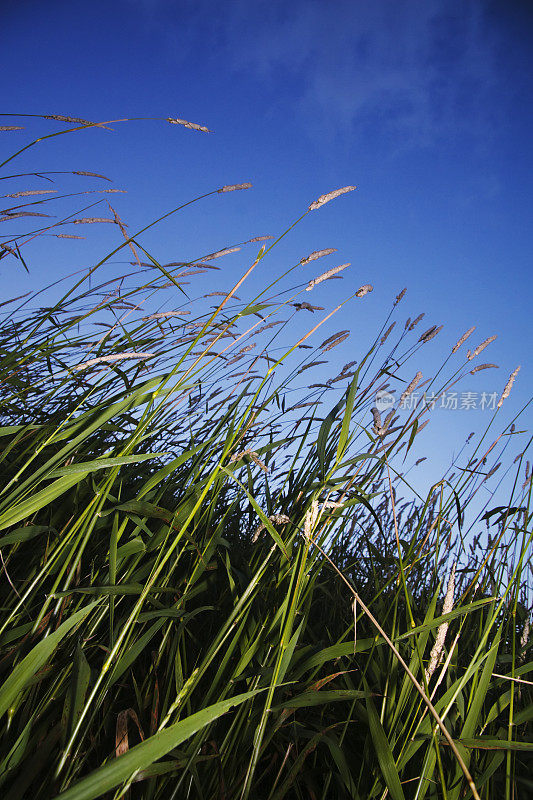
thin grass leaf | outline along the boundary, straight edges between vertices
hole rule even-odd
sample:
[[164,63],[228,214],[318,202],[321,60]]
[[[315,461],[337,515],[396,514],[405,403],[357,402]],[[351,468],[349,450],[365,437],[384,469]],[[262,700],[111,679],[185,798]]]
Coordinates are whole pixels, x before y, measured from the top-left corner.
[[95,601],[79,610],[68,619],[55,631],[40,641],[20,663],[16,665],[0,688],[0,717],[4,714],[22,691],[26,688],[37,671],[43,667],[68,633],[86,617],[97,605],[99,601]]

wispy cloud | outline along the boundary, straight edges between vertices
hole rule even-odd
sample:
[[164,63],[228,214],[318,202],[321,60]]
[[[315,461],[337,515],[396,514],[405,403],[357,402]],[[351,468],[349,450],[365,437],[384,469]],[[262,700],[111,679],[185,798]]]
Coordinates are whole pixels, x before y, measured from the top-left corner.
[[[307,122],[320,125],[325,131],[350,133],[380,130],[384,136],[398,136],[407,144],[430,144],[453,134],[487,137],[497,119],[490,98],[498,79],[495,64],[496,43],[493,26],[488,24],[482,0],[464,3],[448,0],[375,0],[371,3],[346,0],[233,0],[227,3],[197,0],[179,3],[175,29],[168,35],[181,40],[176,52],[189,53],[199,45],[206,56],[226,70],[254,76],[266,90],[282,86],[281,102],[289,96]],[[161,19],[173,6],[164,0],[134,0]]]

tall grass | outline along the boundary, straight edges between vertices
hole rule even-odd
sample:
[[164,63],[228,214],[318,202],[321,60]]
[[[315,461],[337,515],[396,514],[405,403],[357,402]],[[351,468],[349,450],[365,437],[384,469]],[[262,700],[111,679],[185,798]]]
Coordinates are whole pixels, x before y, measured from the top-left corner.
[[[417,372],[417,354],[438,332],[435,326],[419,334],[411,322],[396,325],[400,292],[368,352],[319,385],[308,383],[309,370],[348,337],[346,329],[324,339],[319,327],[347,304],[366,302],[367,284],[331,312],[320,308],[320,283],[336,275],[335,265],[310,272],[309,263],[334,251],[313,253],[249,298],[246,280],[288,232],[265,244],[238,243],[246,263],[242,278],[225,292],[192,297],[194,286],[235,243],[186,263],[162,264],[110,209],[119,237],[116,247],[61,294],[56,285],[47,291],[52,305],[38,307],[39,293],[7,301],[0,324],[1,427],[0,551],[2,575],[0,633],[1,790],[5,798],[263,798],[518,798],[532,792],[531,569],[531,481],[520,454],[508,505],[482,509],[483,520],[464,521],[493,470],[517,437],[513,426],[491,440],[487,431],[463,470],[456,465],[422,498],[411,487],[403,465],[431,411],[429,403],[417,402],[408,414],[398,405],[417,385],[438,395],[476,368],[461,342],[429,380]],[[55,234],[57,222],[4,241],[0,258],[24,265],[24,245],[43,232]],[[126,248],[134,259],[130,274],[100,279],[101,267]],[[373,404],[377,390],[396,392],[395,412],[384,420]],[[344,190],[317,198],[297,221],[317,211]],[[296,317],[310,320],[306,334],[291,334]],[[28,193],[4,216],[26,214]],[[56,116],[80,130],[95,124]],[[202,132],[205,127],[168,119]],[[220,194],[248,186],[215,188]]]

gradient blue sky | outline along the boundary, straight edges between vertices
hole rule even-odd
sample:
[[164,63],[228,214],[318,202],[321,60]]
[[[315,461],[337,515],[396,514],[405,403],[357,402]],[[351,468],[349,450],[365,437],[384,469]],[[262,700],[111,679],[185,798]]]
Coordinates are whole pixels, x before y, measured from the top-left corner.
[[[337,246],[339,261],[353,263],[343,280],[328,282],[313,300],[329,307],[362,283],[372,283],[375,291],[326,329],[352,328],[350,343],[332,352],[341,364],[361,355],[400,288],[409,287],[398,319],[426,312],[423,331],[433,323],[446,326],[413,367],[437,365],[467,327],[478,326],[472,343],[498,333],[485,358],[501,368],[477,374],[462,389],[501,392],[511,369],[523,367],[497,427],[510,420],[529,399],[533,388],[530,368],[532,196],[533,17],[529,3],[432,0],[234,0],[230,2],[149,0],[79,3],[2,0],[2,113],[67,114],[95,120],[129,117],[181,117],[210,127],[209,135],[150,121],[115,127],[115,133],[93,130],[54,139],[16,160],[17,169],[79,169],[105,173],[129,193],[115,197],[116,206],[132,231],[186,200],[227,183],[253,181],[253,191],[212,198],[168,222],[142,240],[162,261],[187,260],[256,235],[281,233],[321,193],[352,183],[358,190],[308,217],[288,238],[267,267],[274,273],[294,263],[314,249]],[[90,264],[117,240],[112,226],[92,227],[87,244],[49,239],[29,250],[30,278],[10,267],[2,276],[5,297]],[[452,453],[485,419],[480,411],[443,412],[424,434],[427,448]],[[59,130],[55,122],[25,120],[26,131],[0,135],[4,154],[39,134]],[[223,289],[244,270],[243,256],[229,256],[209,288]],[[527,427],[532,415],[526,411],[520,427]],[[17,119],[2,117],[0,124],[15,124]]]

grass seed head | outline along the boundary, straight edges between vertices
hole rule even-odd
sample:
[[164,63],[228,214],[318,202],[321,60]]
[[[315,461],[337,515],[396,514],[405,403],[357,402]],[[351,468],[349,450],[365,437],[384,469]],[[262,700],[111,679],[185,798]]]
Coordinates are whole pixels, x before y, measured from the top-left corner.
[[72,220],[70,224],[84,224],[105,223],[111,223],[116,224],[116,220],[108,218],[92,217],[81,218]]
[[487,364],[482,364],[477,366],[469,372],[472,374],[472,375],[482,370],[490,368],[499,368],[498,365],[490,363],[485,363]]
[[437,326],[433,326],[429,329],[419,338],[419,342],[423,343],[427,343],[432,339],[442,330],[443,326],[442,325],[438,327]]
[[407,289],[406,287],[396,296],[395,301],[393,305],[396,306],[402,300],[406,293]]
[[329,279],[341,271],[350,266],[350,262],[332,268],[319,276],[311,280],[305,290],[310,291],[317,285],[324,281]]
[[346,335],[344,334],[349,334],[349,330],[343,330],[332,335],[322,342],[323,343],[319,346],[319,350],[323,348],[340,337]]
[[389,327],[387,330],[383,335],[380,340],[380,345],[383,345],[386,341],[396,324],[396,322],[393,322]]
[[318,501],[313,500],[310,507],[306,513],[304,521],[304,535],[307,539],[311,539],[312,533],[317,520],[319,511],[318,506]]
[[[274,525],[288,524],[290,521],[289,517],[283,514],[275,514],[268,517],[269,521]],[[252,538],[252,543],[256,543],[262,531],[266,529],[266,525],[264,523],[260,523],[255,532]]]
[[199,131],[206,132],[211,132],[209,128],[205,126],[200,125],[196,123],[189,122],[185,120],[177,118],[173,118],[169,117],[166,121],[172,124],[176,124],[181,125],[187,128]]
[[61,115],[43,115],[43,118],[46,119],[64,122],[71,123],[76,123],[84,125],[94,125],[95,123],[89,121],[84,119]]
[[304,371],[305,371],[310,368],[323,364],[328,363],[326,360],[317,360],[305,365],[298,370],[297,374],[299,374]]
[[5,197],[12,198],[17,198],[38,195],[50,194],[57,193],[57,190],[47,190],[41,189],[39,190],[27,190],[5,195]]
[[486,481],[495,474],[495,473],[501,466],[501,462],[499,462],[494,466],[492,467],[486,475],[484,479],[484,481]]
[[400,404],[411,394],[419,383],[422,378],[422,372],[418,371],[405,390],[402,394],[400,398]]
[[356,186],[350,185],[341,188],[322,195],[315,201],[310,204],[308,210],[316,210],[332,200],[345,193],[350,192],[356,189]]
[[220,257],[236,252],[240,251],[242,249],[237,246],[223,249],[210,254],[204,257],[204,260],[208,261],[209,260],[213,260]]
[[[436,639],[431,651],[429,663],[425,673],[428,683],[441,660],[448,626],[447,622],[440,625],[438,629]],[[457,562],[454,561],[448,582],[447,589],[442,610],[442,615],[448,614],[452,611],[453,607],[455,584],[455,574]]]
[[103,175],[97,173],[85,171],[73,171],[72,174],[81,176],[94,177],[109,181],[111,181],[111,179]]
[[408,327],[408,331],[412,331],[424,317],[425,316],[425,312],[422,313],[417,316],[414,321],[412,321]]
[[141,352],[129,352],[98,357],[79,364],[74,367],[77,371],[82,370],[99,363],[111,363],[122,360],[133,359],[147,359],[155,356],[155,353]]
[[467,355],[467,360],[471,360],[478,355],[490,344],[498,337],[494,335],[487,338],[472,352],[469,351]]
[[510,375],[501,397],[498,403],[498,409],[502,406],[504,400],[508,397],[510,393],[516,377],[522,366],[518,366]]
[[463,334],[461,338],[460,338],[452,349],[452,354],[456,352],[469,337],[474,331],[476,329],[475,326],[473,326]]
[[[530,631],[530,620],[528,615],[525,621],[523,629],[520,640],[520,649],[523,650],[526,646],[528,644]],[[525,653],[524,656],[525,658]]]
[[332,349],[339,345],[343,342],[348,338],[350,334],[349,333],[345,333],[345,334],[341,336],[323,349],[324,352],[327,352]]
[[226,185],[222,187],[218,190],[218,193],[222,193],[229,192],[251,188],[252,188],[252,184],[250,182],[246,182],[246,183],[230,185]]
[[300,264],[304,265],[310,262],[326,256],[338,251],[337,248],[328,248],[323,250],[314,251],[306,257],[301,259]]
[[376,434],[381,430],[382,424],[381,416],[379,411],[376,406],[370,409],[374,420],[373,429]]
[[313,306],[310,304],[306,302],[302,302],[300,303],[296,303],[292,305],[298,310],[307,310],[311,312],[312,313],[317,310],[324,310],[324,307]]

